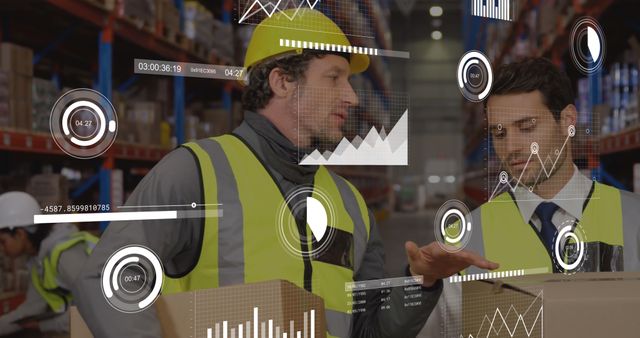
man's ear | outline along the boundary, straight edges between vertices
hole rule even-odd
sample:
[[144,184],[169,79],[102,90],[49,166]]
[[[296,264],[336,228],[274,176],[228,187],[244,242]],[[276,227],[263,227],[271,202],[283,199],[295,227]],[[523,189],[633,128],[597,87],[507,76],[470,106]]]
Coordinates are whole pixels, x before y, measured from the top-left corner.
[[559,123],[560,122],[564,130],[564,132],[568,133],[568,129],[570,125],[575,127],[577,123],[577,111],[576,107],[572,104],[569,104],[562,110]]
[[269,74],[269,85],[275,97],[279,97],[282,98],[290,96],[295,90],[296,86],[295,82],[288,80],[288,75],[284,73],[282,69],[278,67],[274,67]]

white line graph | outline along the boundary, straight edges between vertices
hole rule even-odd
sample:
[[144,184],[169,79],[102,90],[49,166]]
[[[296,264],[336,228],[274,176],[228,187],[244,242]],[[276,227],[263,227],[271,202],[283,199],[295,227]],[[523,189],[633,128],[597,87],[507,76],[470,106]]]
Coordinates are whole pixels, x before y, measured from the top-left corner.
[[[498,337],[503,328],[505,327],[510,337],[514,337],[516,331],[521,322],[527,337],[530,337],[539,321],[540,323],[540,332],[542,332],[543,326],[543,291],[540,291],[536,297],[528,307],[524,313],[520,314],[512,304],[511,305],[506,315],[503,315],[498,306],[495,310],[491,318],[486,313],[476,335],[469,334],[466,338],[475,338],[484,337],[488,338],[492,331]],[[524,318],[529,312],[539,299],[540,303],[540,307],[532,324],[528,328]],[[517,320],[514,326],[511,328],[507,322],[512,312],[517,315]],[[486,324],[489,325],[485,335],[481,335],[483,328]],[[501,323],[500,327],[496,329],[496,321],[498,318]],[[460,335],[460,338],[465,338],[464,335]]]
[[[274,4],[268,0],[264,5],[261,0],[255,0],[244,12],[240,19],[239,18],[239,23],[243,23],[245,21],[258,13],[263,12],[270,18],[276,11],[279,11],[290,20],[294,20],[300,10],[304,5],[306,3],[310,9],[314,9],[320,0],[302,0],[299,4],[294,7],[291,6],[292,3],[295,4],[295,0],[289,0],[283,4],[283,8],[279,8],[283,0],[279,0]],[[296,8],[295,12],[291,15],[287,15],[284,10],[289,8]],[[271,6],[271,9],[266,8]],[[260,8],[256,8],[257,5]]]
[[[501,171],[499,175],[499,181],[488,200],[491,200],[495,197],[497,192],[502,192],[501,188],[508,186],[513,193],[521,183],[522,178],[528,167],[532,159],[535,155],[541,165],[541,170],[538,175],[535,182],[529,187],[530,190],[537,185],[542,174],[549,178],[554,171],[559,160],[569,140],[576,135],[576,131],[575,126],[572,125],[568,127],[568,134],[560,150],[557,151],[555,161],[549,154],[543,161],[539,153],[539,145],[535,142],[532,143],[530,148],[531,152],[518,178],[517,179],[513,178],[510,180],[506,171]],[[547,165],[551,162],[551,169],[547,170]],[[515,185],[511,183],[515,181]]]
[[322,153],[317,149],[303,157],[299,164],[304,165],[395,165],[399,166],[408,164],[408,110],[406,110],[396,124],[387,135],[383,127],[379,133],[375,127],[372,127],[366,137],[363,139],[358,135],[351,141],[343,137],[341,142],[337,146],[334,151],[326,151]]

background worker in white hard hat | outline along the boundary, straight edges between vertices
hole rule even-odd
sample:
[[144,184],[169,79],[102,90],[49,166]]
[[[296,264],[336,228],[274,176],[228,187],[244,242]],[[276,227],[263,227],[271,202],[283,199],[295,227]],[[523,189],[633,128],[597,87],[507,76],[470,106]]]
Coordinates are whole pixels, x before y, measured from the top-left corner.
[[0,195],[0,247],[4,255],[14,258],[24,255],[31,257],[28,262],[31,279],[24,302],[13,311],[0,317],[0,335],[6,335],[25,329],[46,332],[69,332],[69,316],[67,311],[72,299],[71,291],[73,282],[78,275],[97,239],[89,234],[78,230],[73,224],[34,224],[34,216],[41,213],[39,204],[30,194],[15,191]]
[[[393,289],[389,301],[395,305],[390,311],[379,311],[381,299],[375,296],[368,300],[367,312],[352,315],[350,302],[346,301],[345,283],[384,278],[384,252],[375,220],[358,191],[349,182],[322,166],[299,166],[299,154],[318,141],[337,144],[342,137],[342,127],[350,108],[358,104],[358,97],[349,82],[350,74],[365,71],[370,60],[364,55],[300,49],[282,46],[278,40],[285,35],[290,39],[345,46],[350,44],[343,32],[329,19],[318,11],[300,9],[295,30],[282,28],[288,21],[279,13],[263,21],[254,32],[244,61],[250,75],[243,97],[245,120],[232,134],[186,144],[166,156],[142,181],[128,200],[127,205],[165,205],[195,202],[199,205],[222,204],[224,216],[217,218],[112,223],[105,232],[77,282],[78,304],[82,315],[96,337],[156,337],[161,335],[153,307],[136,314],[119,313],[107,304],[100,291],[100,273],[108,257],[121,247],[132,244],[143,245],[155,251],[165,265],[165,291],[185,291],[276,279],[285,279],[323,298],[329,337],[412,337],[420,330],[440,295],[442,284],[440,280],[473,264],[486,269],[496,265],[468,252],[446,253],[436,243],[420,248],[410,241],[406,246],[408,258],[407,275],[420,275],[424,277],[421,305],[413,308],[402,307],[405,294],[402,288]],[[326,251],[309,255],[320,240],[312,237],[304,212],[293,212],[312,192],[299,193],[302,186],[325,192],[335,207],[336,221],[329,224],[336,235]],[[300,254],[291,255],[278,238],[278,211],[283,203],[289,205],[285,217],[295,220]],[[312,91],[323,87],[321,94]]]

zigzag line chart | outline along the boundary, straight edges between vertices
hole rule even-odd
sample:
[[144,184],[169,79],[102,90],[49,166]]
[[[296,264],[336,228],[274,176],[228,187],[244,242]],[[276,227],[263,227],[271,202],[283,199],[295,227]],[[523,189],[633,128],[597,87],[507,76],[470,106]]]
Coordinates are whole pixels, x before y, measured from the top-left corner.
[[295,30],[336,34],[332,27],[327,26],[327,22],[319,22],[312,16],[305,15],[312,10],[318,11],[330,18],[340,27],[345,35],[369,39],[374,38],[372,17],[367,6],[357,6],[360,10],[358,15],[344,15],[353,9],[354,3],[359,3],[364,0],[336,0],[332,1],[314,0],[237,0],[236,9],[239,24],[250,25],[256,25],[260,23],[266,18],[270,18],[276,15],[278,19],[271,22],[269,26],[283,28],[287,30]]
[[[560,150],[556,152],[556,156],[555,161],[549,154],[543,161],[539,153],[539,143],[533,142],[530,147],[531,152],[529,157],[518,178],[513,177],[510,180],[507,171],[501,171],[499,175],[499,181],[492,193],[489,199],[491,201],[496,195],[496,193],[501,192],[508,187],[513,193],[521,183],[522,178],[532,160],[535,156],[541,165],[541,170],[538,174],[535,182],[528,188],[531,189],[536,186],[543,174],[548,178],[549,178],[554,171],[559,160],[569,140],[576,135],[576,131],[575,126],[571,125],[568,129],[568,135],[563,144]],[[547,165],[551,163],[551,168],[547,171]]]
[[[459,338],[489,338],[493,332],[498,337],[504,328],[509,337],[514,337],[518,332],[519,325],[521,325],[527,337],[531,337],[536,331],[537,326],[539,323],[539,332],[542,333],[543,325],[543,305],[542,301],[543,297],[543,291],[540,291],[535,298],[523,313],[519,313],[512,303],[506,315],[503,315],[501,310],[497,307],[492,316],[485,314],[482,322],[475,336],[471,334],[465,336],[461,334]],[[524,319],[536,303],[539,299],[540,306],[532,323],[528,326]],[[512,313],[517,316],[517,320],[514,325],[510,328],[508,321]],[[484,325],[488,325],[485,336],[483,331]],[[497,324],[500,324],[499,328]]]
[[[264,3],[260,0],[254,0],[247,8],[244,12],[239,20],[239,23],[243,23],[248,19],[261,12],[264,12],[270,18],[276,11],[280,11],[286,17],[291,21],[295,19],[300,9],[304,7],[305,3],[307,4],[309,9],[314,9],[320,0],[303,0],[299,2],[296,6],[294,0],[289,0],[280,7],[283,0],[279,0],[274,4],[268,0]],[[288,15],[282,11],[290,8],[294,8],[296,9],[293,15]],[[295,7],[290,5],[294,4]],[[271,9],[267,8],[271,6]]]

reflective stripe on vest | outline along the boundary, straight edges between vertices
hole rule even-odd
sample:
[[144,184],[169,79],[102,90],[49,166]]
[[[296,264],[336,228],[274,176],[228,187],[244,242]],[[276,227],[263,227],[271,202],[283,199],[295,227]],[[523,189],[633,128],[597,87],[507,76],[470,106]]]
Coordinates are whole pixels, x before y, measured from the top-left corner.
[[[164,293],[180,292],[222,286],[280,279],[287,280],[304,289],[305,260],[299,255],[294,255],[282,246],[278,233],[278,211],[285,202],[285,198],[274,180],[264,166],[243,141],[231,134],[220,137],[202,140],[183,145],[196,156],[201,172],[204,195],[203,201],[205,205],[221,204],[225,215],[220,218],[207,218],[204,223],[203,242],[199,259],[194,269],[185,276],[178,278],[165,277]],[[353,269],[310,259],[312,274],[311,291],[324,299],[328,329],[331,336],[348,337],[351,329],[351,306],[346,297],[345,283],[352,282],[366,251],[370,228],[369,214],[364,200],[350,183],[320,166],[314,178],[314,186],[332,201],[335,223],[329,226],[353,235]],[[300,243],[299,234],[285,231],[289,243]],[[295,225],[292,213],[287,209],[284,218]],[[307,247],[311,248],[311,242],[306,242]],[[307,225],[307,234],[311,233]]]
[[89,255],[97,243],[98,238],[86,232],[76,232],[68,239],[57,244],[45,258],[42,263],[42,274],[41,276],[36,265],[31,268],[31,278],[33,286],[54,312],[64,312],[72,300],[72,296],[69,290],[65,290],[60,287],[57,280],[59,259],[63,252],[78,244],[83,243],[85,246],[85,252]]
[[[491,201],[482,205],[481,209],[482,247],[473,246],[476,252],[483,254],[489,260],[500,263],[500,267],[497,271],[547,268],[549,273],[553,271],[553,263],[550,255],[539,237],[535,228],[524,221],[516,203],[509,193],[503,193]],[[623,246],[623,233],[622,210],[620,193],[617,189],[594,182],[594,190],[583,211],[583,216],[579,223],[584,232],[588,242],[601,242],[614,246]]]

